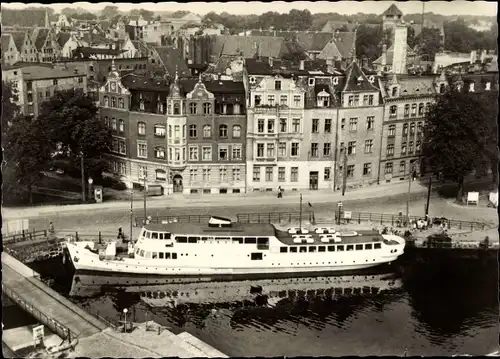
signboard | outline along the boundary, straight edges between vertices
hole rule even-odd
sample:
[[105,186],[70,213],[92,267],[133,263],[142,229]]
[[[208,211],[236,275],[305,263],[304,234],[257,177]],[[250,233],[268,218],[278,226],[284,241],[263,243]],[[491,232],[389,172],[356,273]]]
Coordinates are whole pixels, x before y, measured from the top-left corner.
[[35,346],[36,346],[43,343],[44,335],[44,325],[40,325],[33,328],[33,337]]
[[103,191],[102,186],[95,186],[94,191],[94,196],[97,204],[98,203],[102,203],[103,201]]
[[477,207],[479,200],[479,192],[468,192],[467,195],[467,205],[471,204],[475,204]]
[[344,211],[344,219],[351,219],[352,216],[352,212],[350,211]]
[[340,200],[337,204],[338,207],[342,207],[343,205],[343,204]]

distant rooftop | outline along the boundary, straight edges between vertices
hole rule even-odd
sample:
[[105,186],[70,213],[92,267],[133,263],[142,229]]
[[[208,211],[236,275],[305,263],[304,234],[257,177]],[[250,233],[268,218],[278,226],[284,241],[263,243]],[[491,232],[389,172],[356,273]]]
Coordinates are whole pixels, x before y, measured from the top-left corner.
[[31,80],[54,79],[61,78],[82,77],[86,77],[86,74],[83,72],[79,73],[75,73],[71,71],[59,69],[55,69],[55,68],[37,65],[31,65],[22,68],[23,76],[25,80]]

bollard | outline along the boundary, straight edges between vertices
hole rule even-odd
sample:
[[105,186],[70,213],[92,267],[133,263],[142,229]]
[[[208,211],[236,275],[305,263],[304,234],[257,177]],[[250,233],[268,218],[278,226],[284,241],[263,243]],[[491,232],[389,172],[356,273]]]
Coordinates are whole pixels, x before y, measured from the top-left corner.
[[361,213],[358,213],[358,224],[362,223],[361,222]]
[[78,232],[75,232],[75,240],[78,241],[79,240],[78,236]]
[[392,215],[391,218],[391,226],[394,227],[394,215]]
[[103,243],[102,242],[102,239],[101,232],[100,230],[98,236],[99,240],[99,244]]

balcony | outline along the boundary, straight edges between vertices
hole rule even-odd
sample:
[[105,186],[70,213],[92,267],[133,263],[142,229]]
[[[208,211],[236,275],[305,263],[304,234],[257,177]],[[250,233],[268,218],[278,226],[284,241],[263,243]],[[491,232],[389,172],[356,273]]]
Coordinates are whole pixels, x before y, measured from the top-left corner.
[[168,165],[173,169],[183,170],[187,165],[187,161],[169,161]]
[[275,156],[271,157],[265,156],[267,157],[255,157],[254,162],[255,160],[255,164],[268,164],[273,165],[271,164],[276,164],[277,160]]

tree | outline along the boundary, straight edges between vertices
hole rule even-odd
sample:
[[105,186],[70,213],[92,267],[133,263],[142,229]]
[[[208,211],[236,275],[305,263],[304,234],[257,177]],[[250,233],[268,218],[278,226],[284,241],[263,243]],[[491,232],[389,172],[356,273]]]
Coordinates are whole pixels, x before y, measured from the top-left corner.
[[287,25],[288,23],[289,30],[306,30],[311,27],[312,23],[312,16],[309,10],[306,9],[301,11],[302,10],[291,9],[288,14],[288,19]]
[[427,55],[431,60],[434,60],[435,54],[439,52],[441,48],[441,34],[439,29],[435,28],[422,28],[421,33],[416,37],[415,42],[419,47],[419,51],[418,51],[420,55]]
[[71,89],[56,93],[50,100],[42,104],[41,113],[38,117],[45,131],[48,145],[53,149],[59,148],[65,153],[69,153],[69,159],[74,168],[80,168],[80,153],[83,153],[86,171],[86,175],[95,178],[100,178],[106,165],[102,155],[108,152],[111,147],[111,134],[110,129],[104,126],[97,115],[98,110],[92,98],[78,89]]
[[107,19],[111,19],[115,16],[119,14],[119,11],[117,6],[112,5],[108,5],[101,11],[101,15],[106,17]]
[[407,45],[414,50],[416,43],[415,31],[413,27],[409,26],[408,28],[407,26]]
[[5,83],[7,82],[2,81],[2,112],[1,116],[2,136],[2,140],[4,139],[8,128],[12,122],[14,118],[18,115],[19,107],[14,101],[17,97],[12,88],[12,82]]
[[485,102],[482,98],[471,93],[466,93],[452,90],[447,92],[439,98],[436,104],[431,107],[427,117],[422,150],[423,160],[434,169],[441,171],[444,177],[457,181],[458,185],[456,197],[458,202],[462,201],[464,186],[464,178],[487,161],[492,161],[491,149],[497,144],[497,140],[493,139],[492,143],[488,143],[491,139],[491,132],[495,125],[496,118],[492,118],[494,113],[490,108],[492,103]]
[[7,184],[4,188],[8,193],[15,193],[19,191],[21,186],[27,186],[30,204],[33,204],[32,191],[33,187],[43,176],[42,171],[48,168],[50,161],[50,149],[46,142],[46,137],[40,122],[31,117],[23,116],[18,116],[12,122],[6,132],[6,138],[4,146],[4,151],[6,163],[6,169],[11,175],[11,182]]
[[358,26],[356,34],[356,49],[357,57],[367,57],[371,61],[373,61],[380,57],[382,52],[382,47],[385,42],[389,49],[391,42],[390,40],[391,38],[390,30],[383,31],[382,25],[365,25],[363,24]]

